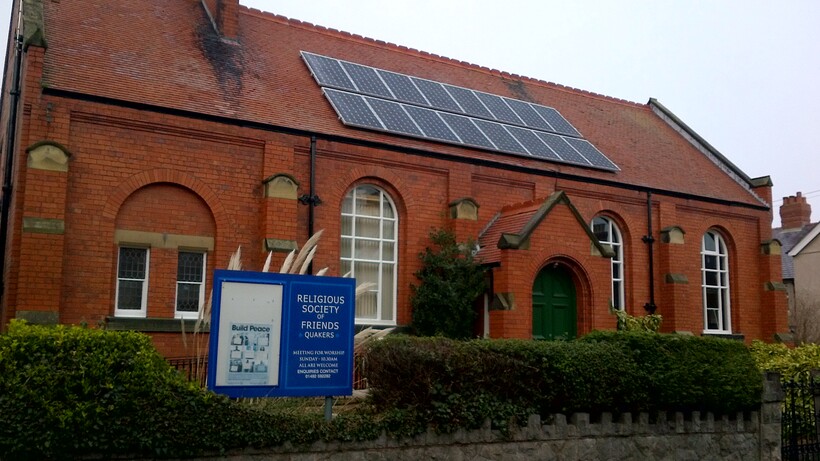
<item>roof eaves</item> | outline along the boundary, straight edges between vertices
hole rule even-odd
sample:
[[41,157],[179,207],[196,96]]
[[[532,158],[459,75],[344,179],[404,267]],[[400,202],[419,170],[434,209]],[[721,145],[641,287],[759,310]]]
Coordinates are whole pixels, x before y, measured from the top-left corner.
[[597,250],[602,256],[612,258],[615,254],[611,247],[602,245],[592,232],[592,231],[575,206],[573,205],[564,191],[557,191],[548,197],[524,226],[518,234],[502,234],[498,244],[499,249],[519,249],[524,242],[528,242],[531,234],[556,205],[562,203],[566,205]]
[[820,234],[820,222],[812,228],[812,230],[805,235],[788,253],[789,256],[793,257],[797,256],[800,252]]
[[655,98],[650,98],[648,103],[653,112],[685,138],[691,144],[705,155],[740,185],[762,203],[768,206],[771,206],[753,191],[751,187],[757,187],[764,184],[766,178],[770,184],[772,182],[767,177],[752,179],[744,172],[697,133]]

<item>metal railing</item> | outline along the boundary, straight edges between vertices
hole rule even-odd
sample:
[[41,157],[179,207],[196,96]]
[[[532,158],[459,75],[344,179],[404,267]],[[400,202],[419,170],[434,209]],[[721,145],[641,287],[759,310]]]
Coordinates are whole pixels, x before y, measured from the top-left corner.
[[783,404],[782,421],[782,460],[787,461],[802,461],[813,460],[820,461],[820,440],[818,422],[820,414],[820,383],[818,379],[819,375],[815,372],[809,376],[803,375],[781,381],[785,397]]
[[180,358],[170,358],[166,359],[169,364],[170,365],[182,374],[190,381],[199,383],[200,386],[205,387],[206,385],[208,357],[182,357]]

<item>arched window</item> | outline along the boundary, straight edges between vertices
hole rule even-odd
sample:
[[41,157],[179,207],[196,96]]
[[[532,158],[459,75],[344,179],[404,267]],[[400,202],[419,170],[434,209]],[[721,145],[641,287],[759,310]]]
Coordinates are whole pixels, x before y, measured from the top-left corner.
[[341,273],[350,272],[359,284],[370,282],[374,285],[365,293],[356,299],[356,322],[363,324],[396,324],[396,264],[398,219],[395,207],[391,199],[383,190],[371,185],[360,185],[349,191],[342,204],[341,237]]
[[616,224],[610,219],[604,216],[600,216],[593,219],[591,226],[593,232],[601,244],[610,246],[615,254],[611,261],[611,301],[614,308],[624,310],[624,268],[623,247],[621,233]]
[[702,283],[704,318],[704,332],[731,333],[730,300],[729,272],[728,263],[728,252],[724,239],[716,232],[710,230],[703,235],[701,254],[702,258]]

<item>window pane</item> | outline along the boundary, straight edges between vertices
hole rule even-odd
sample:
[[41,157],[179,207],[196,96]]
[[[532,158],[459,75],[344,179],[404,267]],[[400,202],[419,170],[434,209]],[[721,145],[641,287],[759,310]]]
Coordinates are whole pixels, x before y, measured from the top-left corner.
[[356,189],[356,208],[355,213],[358,215],[373,216],[380,217],[380,207],[381,203],[380,198],[380,192],[372,186],[361,186]]
[[380,255],[379,240],[365,240],[357,239],[355,242],[355,255],[356,259],[379,260]]
[[715,251],[716,249],[714,234],[710,233],[712,232],[707,232],[704,236],[703,243],[705,252],[706,251]]
[[378,284],[379,278],[378,280],[379,272],[378,274],[379,267],[379,263],[375,263],[355,262],[355,276],[357,285],[360,284],[369,282]]
[[351,254],[353,241],[350,237],[342,237],[341,242],[341,258],[352,258],[352,252]]
[[621,270],[620,264],[612,264],[612,278],[615,279],[620,279],[620,268]]
[[717,272],[707,271],[709,272],[705,272],[705,284],[708,286],[717,286],[718,284],[718,274]]
[[347,194],[344,199],[342,205],[342,213],[345,214],[352,214],[353,212],[353,195],[351,194]]
[[[377,319],[377,291],[369,291],[357,297],[356,304],[356,318],[373,319]],[[361,283],[358,279],[357,277],[357,283]]]
[[394,262],[394,244],[391,242],[384,242],[382,245],[382,260],[388,262]]
[[388,200],[384,199],[386,200],[383,200],[382,211],[384,219],[385,218],[393,219],[395,217],[394,215],[394,211],[391,204],[390,204]]
[[713,270],[717,270],[718,268],[718,263],[717,256],[711,255],[705,255],[704,260],[704,268],[706,269]]
[[178,257],[178,263],[177,280],[184,282],[202,282],[203,276],[203,253],[183,252],[179,252]]
[[720,329],[719,324],[718,315],[718,311],[713,309],[707,309],[707,328],[711,330],[716,330]]
[[356,237],[363,237],[380,238],[380,220],[376,218],[368,218],[356,217]]
[[[342,260],[340,263],[340,274],[343,276],[347,275],[351,270],[351,262],[347,260]],[[357,284],[359,283],[357,280]]]
[[384,265],[382,268],[382,295],[381,302],[382,320],[393,320],[393,295],[394,267],[391,265]]
[[176,310],[182,312],[198,312],[200,303],[199,295],[200,293],[200,284],[178,283],[177,288],[177,303]]
[[706,288],[706,305],[707,309],[716,309],[720,307],[719,290],[718,288]]
[[147,249],[141,248],[129,248],[121,247],[119,251],[119,260],[118,277],[130,279],[144,279],[146,272],[146,261]]
[[388,220],[383,222],[383,238],[386,239],[394,239],[395,222],[393,221]]
[[604,242],[609,242],[609,228],[608,221],[602,218],[598,217],[593,219],[592,226],[592,230],[594,234],[599,241]]
[[142,303],[143,281],[120,280],[119,284],[117,306],[118,309],[133,310],[141,310],[142,306]]
[[353,227],[352,229],[353,218],[350,216],[342,216],[341,225],[341,235],[346,236],[353,236]]
[[622,290],[621,287],[621,282],[615,280],[613,283],[613,300],[612,298],[613,307],[620,310],[623,310],[623,307],[620,294]]

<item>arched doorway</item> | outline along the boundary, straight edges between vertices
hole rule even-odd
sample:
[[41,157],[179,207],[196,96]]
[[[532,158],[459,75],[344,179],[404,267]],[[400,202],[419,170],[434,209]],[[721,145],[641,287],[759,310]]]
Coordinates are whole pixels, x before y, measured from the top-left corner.
[[574,339],[577,334],[577,322],[576,291],[571,272],[564,266],[556,264],[551,264],[540,271],[534,282],[532,292],[533,320],[533,338],[549,340],[556,339]]

